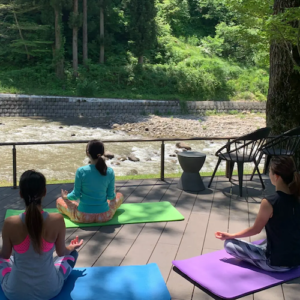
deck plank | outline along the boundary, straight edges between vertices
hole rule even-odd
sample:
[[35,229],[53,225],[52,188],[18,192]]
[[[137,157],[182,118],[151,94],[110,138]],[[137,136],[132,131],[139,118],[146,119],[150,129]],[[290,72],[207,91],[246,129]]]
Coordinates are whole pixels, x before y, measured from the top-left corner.
[[[106,260],[111,265],[120,265],[124,259],[124,258],[139,234],[145,225],[146,224],[128,224],[121,226],[116,234],[110,237],[111,239],[106,248],[98,256],[92,265],[99,266],[105,265]],[[121,192],[129,186],[131,187],[126,190],[128,197],[127,195],[126,203],[137,203],[142,202],[154,186],[157,181],[156,179],[147,181],[144,180],[139,182],[135,186],[127,183],[124,187],[120,190]],[[98,236],[91,237],[91,243],[92,245],[98,242]],[[91,252],[89,251],[90,245],[88,244],[85,251]],[[119,249],[122,248],[122,251]]]
[[[126,181],[116,181],[116,190],[124,194],[125,202],[130,203],[168,201],[178,209],[185,217],[185,221],[175,222],[164,222],[141,224],[128,224],[124,225],[81,228],[67,228],[66,233],[66,243],[77,235],[84,240],[84,245],[79,251],[77,267],[131,265],[157,263],[169,289],[173,300],[201,300],[218,299],[207,294],[180,276],[172,270],[172,259],[183,259],[217,250],[223,248],[223,242],[218,240],[214,236],[215,231],[220,230],[234,232],[253,224],[263,196],[273,193],[274,189],[267,176],[263,176],[266,183],[266,190],[262,191],[257,175],[250,183],[249,176],[245,176],[243,192],[245,191],[244,197],[239,197],[237,182],[234,176],[232,185],[226,177],[216,177],[211,188],[197,194],[186,193],[177,188],[178,179],[167,179],[165,183],[157,179]],[[278,286],[241,298],[243,300],[262,300],[266,299],[283,300],[296,300],[300,291],[300,278],[288,283]],[[19,196],[19,191],[6,187],[0,189],[0,228],[2,228],[5,213],[7,208],[20,209],[25,207]],[[60,196],[61,188],[69,190],[73,189],[73,184],[57,185],[47,185],[47,195],[43,201],[44,207],[55,207],[55,199]],[[254,241],[265,237],[265,233],[263,233],[250,239]],[[206,186],[210,178],[204,177]]]
[[298,279],[293,280],[282,285],[284,297],[285,300],[297,300],[299,299],[300,289],[300,278],[296,278]]
[[[187,222],[175,259],[178,260],[189,258],[194,256],[201,255],[202,250],[206,232],[207,224],[211,210],[213,198],[213,192],[208,189],[198,193]],[[194,285],[189,282],[173,271],[172,271],[167,281],[167,285],[172,296],[176,299],[192,299],[194,291]],[[207,183],[208,179],[205,179],[203,183]]]

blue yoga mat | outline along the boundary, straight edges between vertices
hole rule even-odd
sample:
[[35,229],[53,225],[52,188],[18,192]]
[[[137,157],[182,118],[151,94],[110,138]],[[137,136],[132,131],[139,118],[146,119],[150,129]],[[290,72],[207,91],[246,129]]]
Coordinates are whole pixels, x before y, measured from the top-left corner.
[[[158,267],[155,263],[139,266],[102,267],[78,268],[74,269],[67,280],[60,294],[52,299],[55,300],[133,300],[170,300],[171,297]],[[1,289],[0,291],[0,300],[6,299]]]

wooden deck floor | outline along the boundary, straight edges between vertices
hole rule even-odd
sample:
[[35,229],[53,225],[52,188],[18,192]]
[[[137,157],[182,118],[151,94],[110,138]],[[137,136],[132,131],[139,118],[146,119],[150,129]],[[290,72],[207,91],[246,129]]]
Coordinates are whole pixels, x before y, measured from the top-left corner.
[[[159,267],[173,299],[180,300],[206,300],[214,299],[184,279],[173,271],[171,261],[175,259],[183,259],[224,248],[223,243],[214,237],[214,232],[220,230],[234,232],[244,228],[253,223],[263,195],[273,193],[274,189],[267,177],[263,177],[266,184],[266,190],[262,191],[261,186],[257,178],[252,182],[244,181],[244,197],[237,196],[238,192],[237,180],[232,184],[224,177],[216,177],[211,188],[197,194],[186,193],[176,188],[178,179],[170,179],[163,182],[156,180],[119,181],[116,183],[118,191],[124,194],[126,203],[169,201],[184,215],[185,221],[125,225],[119,226],[96,227],[80,229],[67,229],[67,241],[71,239],[77,235],[84,240],[84,244],[80,250],[77,267],[134,265],[145,264],[155,262]],[[300,279],[241,298],[247,300],[293,300],[299,299],[300,285]],[[18,195],[18,190],[8,188],[0,188],[0,225],[2,229],[5,212],[7,208],[23,209],[23,204]],[[61,188],[71,190],[73,184],[65,184],[61,185],[47,185],[47,195],[44,200],[44,207],[55,207],[55,200],[60,194]],[[264,237],[264,233],[252,238],[255,240]],[[204,183],[208,183],[209,178],[204,178]]]

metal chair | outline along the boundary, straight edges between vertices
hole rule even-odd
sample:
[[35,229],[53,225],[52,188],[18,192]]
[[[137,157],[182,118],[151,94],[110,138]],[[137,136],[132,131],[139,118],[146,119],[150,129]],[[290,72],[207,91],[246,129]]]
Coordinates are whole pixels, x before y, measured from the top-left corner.
[[[266,161],[264,169],[264,174],[266,174],[271,160],[272,156],[293,156],[297,150],[299,146],[300,140],[300,127],[298,127],[287,131],[280,135],[276,137],[267,139],[266,143],[261,147],[259,157],[257,161],[259,165],[263,155],[266,155]],[[252,180],[255,173],[255,169],[254,169],[250,178]]]
[[[238,167],[239,188],[240,196],[242,196],[243,172],[244,167],[244,163],[248,163],[253,162],[255,165],[255,167],[258,172],[263,189],[265,188],[261,175],[258,168],[258,164],[256,158],[261,147],[270,133],[271,128],[266,127],[255,131],[251,133],[238,138],[233,140],[225,145],[217,151],[215,155],[218,157],[218,161],[210,181],[208,187],[210,187],[216,172],[222,160],[230,162],[230,176],[229,181],[231,181],[234,164],[237,163]],[[233,145],[235,148],[231,149]]]

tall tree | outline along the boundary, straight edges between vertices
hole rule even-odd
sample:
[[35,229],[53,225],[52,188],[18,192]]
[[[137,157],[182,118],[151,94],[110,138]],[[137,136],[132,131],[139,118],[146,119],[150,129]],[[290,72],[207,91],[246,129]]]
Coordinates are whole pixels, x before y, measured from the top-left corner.
[[[267,106],[267,125],[270,126],[275,134],[281,133],[287,130],[300,125],[300,74],[299,70],[300,62],[300,22],[297,18],[293,20],[289,20],[290,27],[296,30],[295,37],[296,43],[294,43],[290,40],[288,40],[288,36],[283,33],[284,28],[279,28],[281,21],[278,26],[274,23],[274,36],[271,42],[270,51],[270,76],[268,97]],[[300,9],[300,0],[274,0],[274,15],[280,18],[296,8]]]
[[154,46],[156,39],[156,27],[155,18],[157,13],[155,5],[155,0],[129,0],[128,7],[128,28],[131,39],[133,43],[132,51],[138,58],[138,63],[143,65],[143,58],[145,51],[149,50]]
[[102,65],[104,62],[104,0],[100,0],[100,52],[99,61]]
[[[300,48],[300,0],[243,0],[242,2],[234,0],[227,0],[232,9],[241,15],[247,25],[255,23],[261,28],[262,37],[266,43],[270,42],[270,67],[269,86],[267,102],[267,126],[272,127],[272,134],[279,134],[300,125]],[[297,160],[298,167],[300,167],[300,153],[297,153]]]
[[73,74],[76,78],[78,75],[78,33],[79,23],[78,4],[78,0],[73,0],[73,12],[70,16],[69,25],[72,29],[73,28],[72,44],[73,62]]
[[24,39],[21,27],[20,27],[19,23],[15,9],[14,2],[11,0],[10,1],[10,3],[12,7],[12,14],[13,12],[15,22],[18,29],[18,33],[19,31],[20,38],[24,44],[25,52],[26,50],[27,60],[31,59],[30,58],[30,57],[26,43],[25,44]]
[[64,48],[62,34],[62,6],[63,4],[61,0],[51,0],[50,4],[54,10],[55,20],[55,40],[54,59],[56,75],[56,76],[61,79],[64,77]]
[[83,64],[86,65],[88,58],[88,34],[87,27],[87,0],[83,0]]
[[32,1],[24,0],[20,1],[14,0],[9,0],[4,4],[0,4],[0,55],[7,54],[6,61],[8,57],[13,61],[17,58],[23,61],[24,54],[26,55],[27,59],[37,57],[43,57],[50,53],[50,45],[53,43],[48,35],[51,31],[50,26],[40,23],[38,18],[32,18],[32,16],[38,15],[43,5],[37,1],[33,4]]

